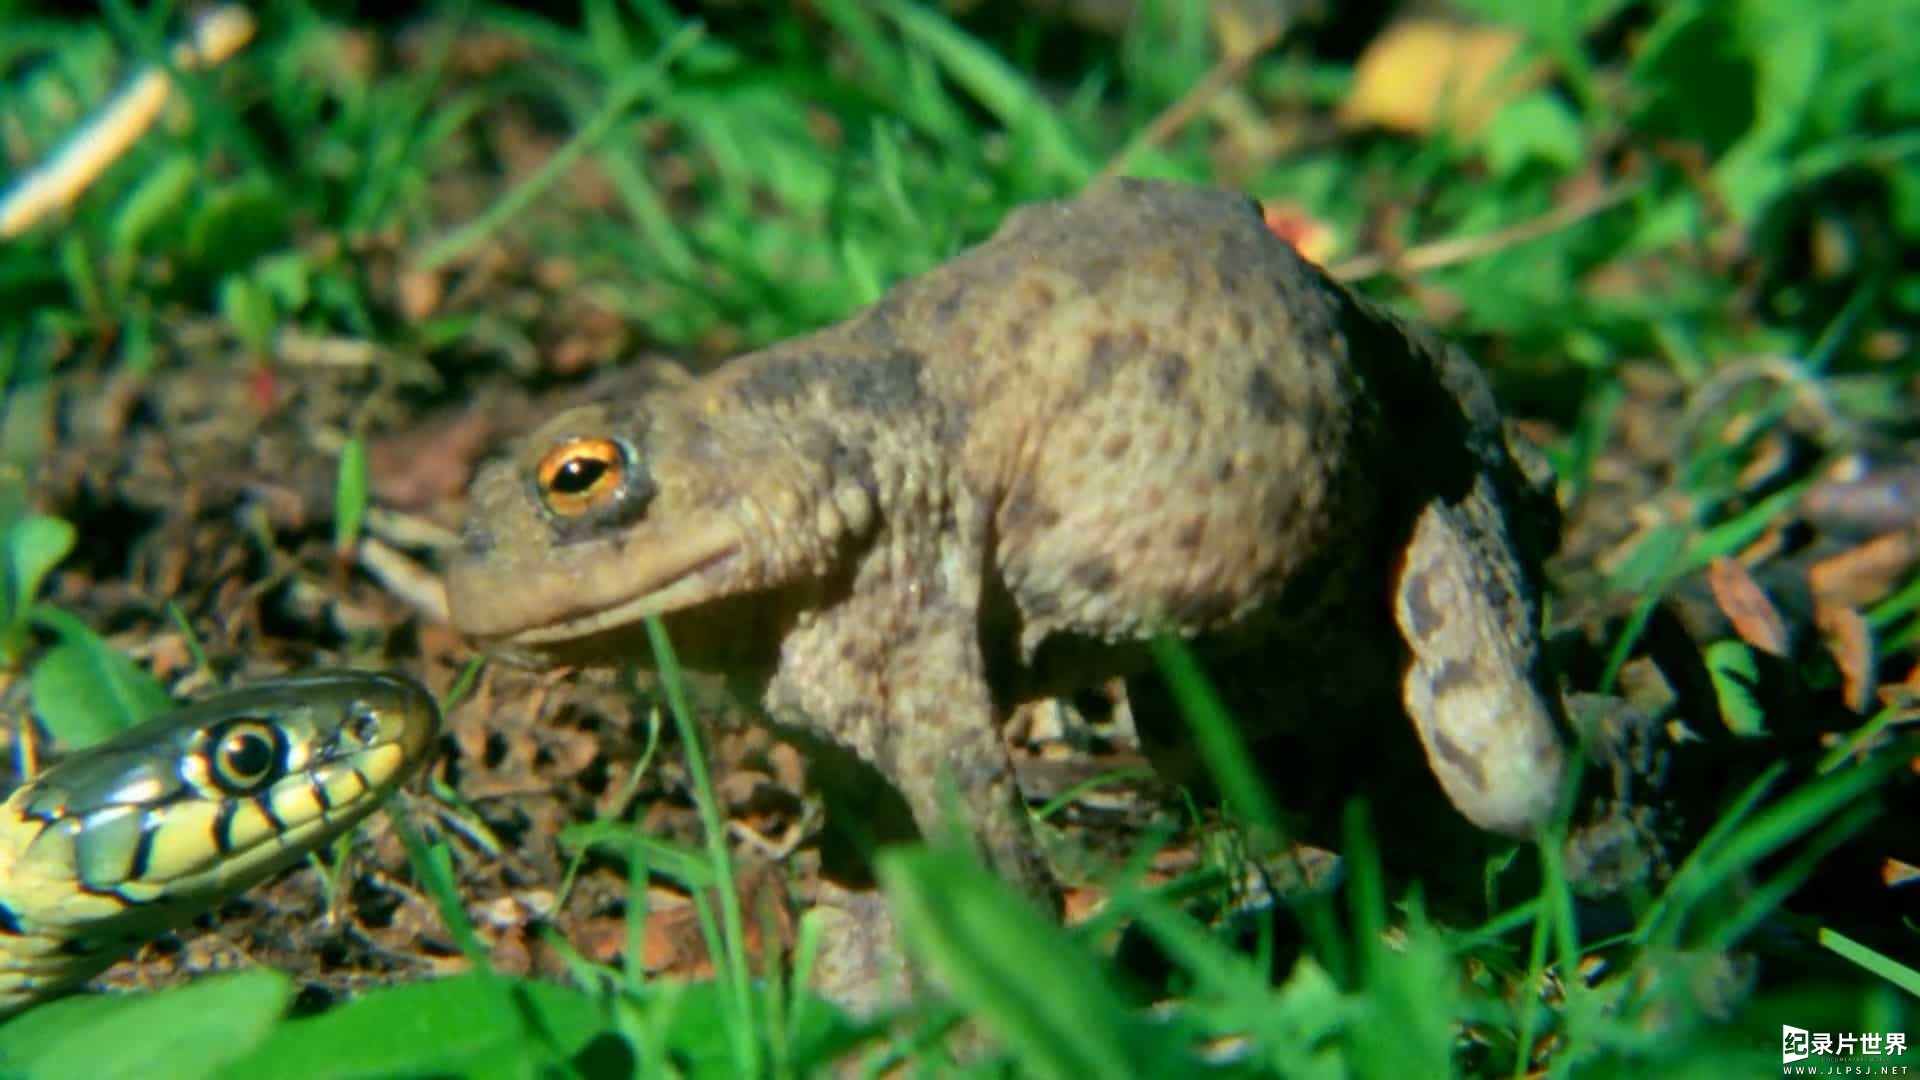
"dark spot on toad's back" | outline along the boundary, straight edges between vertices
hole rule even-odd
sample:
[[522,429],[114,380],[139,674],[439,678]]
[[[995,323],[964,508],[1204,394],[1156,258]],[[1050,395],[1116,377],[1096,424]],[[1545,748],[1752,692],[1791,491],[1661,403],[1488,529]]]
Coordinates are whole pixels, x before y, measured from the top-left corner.
[[819,384],[835,380],[847,363],[846,358],[828,354],[804,352],[761,358],[751,366],[735,387],[735,393],[743,404],[753,407],[774,406],[794,403],[810,395]]
[[931,316],[942,326],[951,323],[964,304],[968,294],[968,288],[965,280],[959,280],[949,289],[933,307]]
[[1190,626],[1204,626],[1218,623],[1231,616],[1239,602],[1238,596],[1230,590],[1222,589],[1183,592],[1175,596],[1170,606],[1170,615],[1180,623]]
[[1205,520],[1197,516],[1186,520],[1174,533],[1173,540],[1178,548],[1189,553],[1198,551],[1205,537]]
[[1223,484],[1231,481],[1236,473],[1236,467],[1235,460],[1231,457],[1226,457],[1221,460],[1215,471],[1215,478],[1217,482]]
[[793,404],[806,400],[825,385],[835,406],[878,415],[889,415],[919,410],[927,400],[922,383],[923,360],[917,353],[899,349],[881,353],[852,353],[793,352],[760,358],[739,382],[735,391],[741,401],[750,406],[771,406]]
[[1265,423],[1277,425],[1286,420],[1286,403],[1271,373],[1265,367],[1255,367],[1249,375],[1246,390],[1247,402],[1255,417]]
[[1089,391],[1097,391],[1109,383],[1121,360],[1121,347],[1114,334],[1104,331],[1094,335],[1089,339],[1086,359],[1086,385]]
[[1010,493],[1002,509],[1002,519],[1005,530],[1011,533],[1050,529],[1059,523],[1061,516],[1058,511],[1035,496],[1031,487],[1023,484]]
[[1097,392],[1106,387],[1121,367],[1147,351],[1149,339],[1147,328],[1135,322],[1123,333],[1101,332],[1090,339],[1086,367],[1086,387],[1089,392]]
[[1122,431],[1108,436],[1102,443],[1101,449],[1104,456],[1109,460],[1118,460],[1124,456],[1132,444],[1132,436],[1130,432]]
[[1005,329],[1005,345],[1010,352],[1017,353],[1025,349],[1030,341],[1032,330],[1032,318],[1024,315],[1013,320]]
[[829,446],[825,460],[830,475],[840,482],[850,481],[872,493],[876,488],[872,454],[866,447],[835,439]]
[[1091,592],[1101,592],[1111,587],[1118,579],[1118,573],[1112,562],[1104,556],[1076,564],[1070,572],[1072,580],[1078,585]]
[[1239,292],[1243,285],[1261,276],[1264,268],[1270,265],[1254,244],[1236,234],[1233,238],[1219,245],[1218,254],[1214,268],[1223,291],[1231,295]]
[[923,383],[924,361],[919,354],[906,350],[895,350],[878,357],[856,359],[849,367],[849,376],[846,380],[847,404],[854,408],[882,415],[890,415],[916,412],[925,406],[927,397]]
[[1088,292],[1096,294],[1104,290],[1115,275],[1121,272],[1129,265],[1129,261],[1125,256],[1117,254],[1101,254],[1087,258],[1081,266],[1081,280]]
[[1154,377],[1157,390],[1164,394],[1171,395],[1178,393],[1183,387],[1189,371],[1189,363],[1186,357],[1178,352],[1169,352],[1161,355],[1156,362],[1154,369]]

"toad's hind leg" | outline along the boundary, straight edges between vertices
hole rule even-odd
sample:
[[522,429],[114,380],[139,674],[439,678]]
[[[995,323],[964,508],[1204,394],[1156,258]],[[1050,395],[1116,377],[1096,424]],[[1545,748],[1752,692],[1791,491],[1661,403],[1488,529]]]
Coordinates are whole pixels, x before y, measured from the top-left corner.
[[1478,826],[1515,837],[1531,837],[1556,813],[1564,781],[1566,720],[1562,703],[1548,671],[1527,573],[1492,494],[1493,483],[1483,474],[1463,499],[1433,498],[1418,513],[1409,545],[1392,581],[1394,616],[1410,655],[1402,686],[1404,703],[1420,737],[1431,768],[1454,807]]

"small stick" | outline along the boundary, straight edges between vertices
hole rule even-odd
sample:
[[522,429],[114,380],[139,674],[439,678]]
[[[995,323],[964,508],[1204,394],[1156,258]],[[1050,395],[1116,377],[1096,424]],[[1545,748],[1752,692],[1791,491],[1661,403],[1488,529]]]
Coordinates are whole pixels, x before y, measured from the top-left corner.
[[1189,123],[1218,95],[1243,76],[1255,60],[1275,46],[1284,34],[1284,20],[1275,20],[1244,48],[1224,58],[1184,95],[1155,118],[1153,122],[1108,163],[1095,178],[1094,184],[1107,180],[1123,171],[1134,156],[1145,149],[1170,139]]
[[[152,126],[172,92],[172,79],[164,70],[155,66],[140,73],[84,127],[69,137],[53,157],[21,178],[0,199],[0,240],[16,236],[49,214],[74,202]],[[251,13],[237,6],[217,7],[196,18],[186,38],[172,46],[171,62],[182,71],[217,65],[232,56],[252,38],[257,25]]]
[[1412,247],[1395,257],[1378,254],[1356,256],[1326,268],[1331,277],[1350,282],[1374,276],[1390,269],[1410,274],[1418,274],[1468,261],[1548,235],[1619,204],[1638,189],[1638,183],[1626,183],[1604,190],[1589,199],[1557,207],[1539,216],[1489,233],[1444,239]]

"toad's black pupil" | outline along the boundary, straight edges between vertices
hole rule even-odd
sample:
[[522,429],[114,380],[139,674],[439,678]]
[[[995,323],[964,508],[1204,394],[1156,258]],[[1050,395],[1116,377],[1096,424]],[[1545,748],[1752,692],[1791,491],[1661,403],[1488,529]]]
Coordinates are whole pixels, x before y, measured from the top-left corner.
[[608,464],[600,459],[588,457],[575,457],[563,463],[555,473],[552,483],[553,488],[559,493],[571,495],[584,493],[592,488],[607,472]]
[[273,763],[273,749],[268,739],[256,734],[231,735],[226,745],[225,752],[228,769],[234,776],[245,778],[259,776],[268,771]]

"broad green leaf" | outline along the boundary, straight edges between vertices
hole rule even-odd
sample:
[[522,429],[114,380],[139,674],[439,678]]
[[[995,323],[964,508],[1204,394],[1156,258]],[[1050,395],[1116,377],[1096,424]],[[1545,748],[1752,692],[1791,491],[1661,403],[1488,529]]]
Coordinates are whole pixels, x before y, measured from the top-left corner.
[[261,183],[244,183],[225,186],[212,192],[190,223],[186,243],[188,257],[211,273],[243,270],[258,257],[285,245],[289,238],[289,211],[285,201]]
[[75,528],[63,519],[45,515],[29,515],[12,523],[5,533],[6,573],[6,607],[0,614],[0,622],[10,625],[23,618],[52,569],[72,551],[76,538]]
[[201,168],[199,155],[183,151],[172,156],[143,178],[122,202],[112,221],[111,250],[116,259],[129,259],[139,252],[143,239],[153,232],[171,215],[179,214],[190,195]]
[[[45,357],[29,346],[8,357],[0,358],[0,365],[12,368],[0,382],[0,474],[12,468],[15,477],[31,475],[34,465],[48,447],[49,419],[53,413],[53,397],[50,379],[45,372]],[[0,506],[0,526],[16,515]],[[14,479],[4,479],[0,485],[17,484]],[[0,355],[6,351],[5,345],[0,344]],[[52,318],[45,323],[51,331]]]
[[33,621],[58,633],[61,640],[34,664],[28,680],[33,709],[50,734],[62,745],[75,750],[93,745],[172,708],[174,703],[164,689],[149,674],[68,613],[39,604],[32,612]]
[[1764,132],[1782,144],[1802,127],[1820,89],[1826,69],[1833,63],[1830,47],[1831,16],[1795,0],[1766,0],[1738,5],[1738,15],[1746,45],[1751,49],[1756,69],[1756,132]]
[[1488,166],[1499,175],[1509,175],[1536,160],[1563,170],[1572,170],[1580,164],[1585,154],[1585,136],[1578,117],[1562,100],[1550,92],[1539,91],[1514,101],[1499,112],[1483,137]]
[[278,316],[270,294],[250,278],[241,274],[233,274],[222,279],[219,289],[219,306],[222,314],[233,328],[237,336],[255,353],[264,354],[271,346]]
[[1704,650],[1704,658],[1724,720],[1731,731],[1741,735],[1759,735],[1765,732],[1765,706],[1754,696],[1760,677],[1756,658],[1748,646],[1736,640],[1721,640],[1713,643]]
[[259,259],[250,276],[273,300],[279,312],[299,312],[311,299],[314,267],[308,256],[301,252],[289,252]]
[[222,1074],[233,1078],[274,1077],[286,1080],[315,1080],[332,1077],[409,1076],[541,1075],[544,1067],[579,1055],[609,1024],[608,1011],[587,992],[555,984],[470,974],[372,991],[323,1015],[284,1023],[246,1059],[236,1061]]
[[[290,980],[277,970],[257,969],[212,977],[160,993],[69,998],[45,1004],[0,1027],[0,1075],[23,1078],[69,1078],[149,1080],[192,1079],[212,1075],[263,1043],[292,997]],[[273,1075],[277,1069],[253,1075]]]

